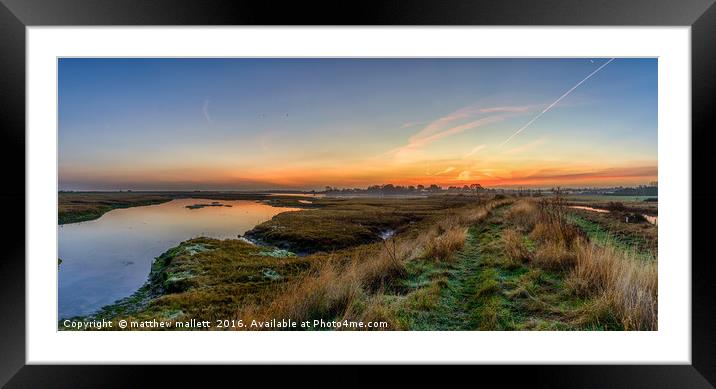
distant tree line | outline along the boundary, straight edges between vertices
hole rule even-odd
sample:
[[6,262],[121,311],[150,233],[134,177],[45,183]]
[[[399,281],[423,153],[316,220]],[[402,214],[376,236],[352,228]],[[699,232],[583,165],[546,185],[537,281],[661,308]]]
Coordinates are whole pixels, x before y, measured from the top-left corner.
[[640,185],[632,187],[626,187],[622,186],[603,188],[565,188],[564,191],[568,193],[585,194],[604,195],[627,196],[658,196],[658,186],[656,182],[652,182],[647,185]]
[[632,196],[658,196],[658,187],[654,185],[641,185],[633,187],[579,188],[527,188],[519,187],[506,189],[500,188],[484,188],[480,183],[474,183],[469,185],[444,187],[436,184],[426,185],[396,185],[392,184],[374,185],[364,188],[343,188],[326,186],[324,193],[331,195],[344,194],[398,195],[448,193],[476,194],[481,193],[494,193],[509,194],[519,196],[541,196],[559,191],[563,194],[590,194]]
[[612,195],[629,196],[658,196],[658,186],[649,186],[639,185],[641,186],[630,188],[621,188],[614,191]]
[[427,186],[421,185],[408,185],[406,186],[390,184],[378,185],[373,185],[364,189],[358,188],[342,188],[325,186],[325,194],[371,194],[394,195],[422,194],[441,193],[468,193],[477,194],[485,189],[478,183],[473,184],[460,186],[450,186],[446,188],[436,184],[432,184]]

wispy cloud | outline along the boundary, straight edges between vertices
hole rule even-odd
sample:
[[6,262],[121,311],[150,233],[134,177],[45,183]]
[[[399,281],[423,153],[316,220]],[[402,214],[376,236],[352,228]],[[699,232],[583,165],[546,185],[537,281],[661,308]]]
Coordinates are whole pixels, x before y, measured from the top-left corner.
[[568,90],[563,94],[559,98],[553,102],[542,111],[535,116],[527,123],[520,128],[504,141],[500,146],[501,147],[510,141],[510,140],[530,126],[538,119],[571,93],[578,87],[590,78],[596,74],[616,58],[611,58]]
[[472,150],[463,156],[462,158],[465,159],[469,158],[473,156],[486,147],[486,145],[484,144],[480,144],[472,149]]
[[[389,151],[387,154],[395,157],[399,159],[404,159],[415,152],[439,140],[470,130],[499,122],[517,114],[529,111],[534,106],[512,106],[482,107],[474,106],[465,107],[437,119],[431,122],[426,126],[408,138],[408,143],[404,145]],[[466,120],[471,120],[464,123],[458,123]]]
[[485,117],[462,124],[454,126],[427,134],[419,134],[419,136],[414,136],[410,138],[408,146],[413,147],[421,147],[434,142],[443,138],[461,133],[465,131],[501,121],[504,120],[504,116],[498,115]]
[[401,129],[402,127],[403,129],[411,127],[428,123],[430,123],[426,121],[421,121],[423,122],[407,122],[401,125]]
[[455,170],[455,167],[451,166],[439,172],[435,173],[435,175],[441,175],[449,173]]
[[537,147],[545,143],[547,141],[543,138],[531,142],[511,149],[510,149],[504,152],[504,154],[512,155],[526,152],[527,151]]
[[597,168],[581,168],[576,171],[566,168],[539,169],[533,172],[527,173],[515,172],[509,177],[501,177],[497,178],[487,184],[492,185],[543,184],[554,184],[558,183],[567,184],[571,184],[590,183],[600,185],[607,183],[615,184],[621,182],[633,182],[636,178],[643,181],[657,177],[659,169],[655,166],[629,166]]
[[431,122],[420,131],[410,137],[409,142],[416,142],[422,139],[427,139],[434,135],[445,131],[446,127],[459,120],[468,119],[482,114],[497,113],[518,113],[528,111],[533,106],[510,106],[488,107],[481,107],[473,105],[462,108]]
[[207,123],[211,125],[212,124],[212,120],[210,116],[208,111],[210,102],[209,98],[208,100],[207,98],[204,102],[202,109],[202,111],[207,122]]

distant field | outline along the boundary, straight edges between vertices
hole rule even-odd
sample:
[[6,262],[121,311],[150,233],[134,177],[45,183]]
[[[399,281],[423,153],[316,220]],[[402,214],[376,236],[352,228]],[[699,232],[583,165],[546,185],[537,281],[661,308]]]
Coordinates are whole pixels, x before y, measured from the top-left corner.
[[96,219],[105,213],[113,209],[155,204],[166,202],[171,200],[169,196],[150,194],[138,194],[123,192],[91,193],[72,192],[61,192],[58,196],[58,224],[64,224],[78,222]]
[[659,198],[656,196],[622,196],[600,195],[568,195],[567,198],[572,199],[584,201],[593,201],[606,202],[610,201],[617,202],[642,202],[647,199],[652,198]]

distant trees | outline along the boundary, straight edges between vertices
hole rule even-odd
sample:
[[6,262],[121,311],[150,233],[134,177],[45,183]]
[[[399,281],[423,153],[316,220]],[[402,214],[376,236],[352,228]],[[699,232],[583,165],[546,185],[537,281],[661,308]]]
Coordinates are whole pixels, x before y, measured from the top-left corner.
[[559,192],[565,194],[588,194],[611,195],[647,196],[654,197],[658,196],[658,187],[651,185],[639,185],[631,187],[625,187],[621,186],[605,188],[566,188],[554,187],[550,189],[544,188],[526,188],[520,187],[507,189],[503,188],[485,188],[479,183],[465,184],[461,186],[451,186],[444,188],[437,184],[431,184],[427,186],[422,184],[414,185],[398,185],[390,183],[378,185],[372,185],[365,188],[341,188],[329,186],[325,186],[325,194],[369,194],[382,196],[387,195],[421,195],[442,193],[461,194],[471,194],[476,196],[486,193],[494,193],[509,194],[520,196],[540,197],[546,195],[550,192]]
[[658,196],[658,186],[656,185],[647,186],[643,185],[639,185],[639,186],[631,188],[619,188],[613,192],[614,195],[629,196]]
[[356,188],[340,188],[328,186],[325,187],[325,193],[330,194],[349,194],[353,193],[358,194],[362,193],[384,195],[419,194],[447,192],[450,193],[476,193],[484,188],[479,184],[465,185],[461,187],[457,186],[451,186],[445,189],[436,184],[432,184],[427,187],[423,185],[409,185],[407,186],[391,184],[385,184],[383,185],[371,185],[364,189]]
[[474,195],[478,195],[480,190],[484,189],[483,188],[479,183],[475,183],[470,185],[470,189],[476,194]]

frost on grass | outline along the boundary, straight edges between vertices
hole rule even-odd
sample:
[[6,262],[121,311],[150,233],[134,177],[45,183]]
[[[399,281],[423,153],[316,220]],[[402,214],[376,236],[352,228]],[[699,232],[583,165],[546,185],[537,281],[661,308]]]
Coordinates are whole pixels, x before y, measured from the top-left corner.
[[269,268],[266,268],[262,270],[262,275],[267,278],[271,280],[277,280],[281,278],[280,274],[274,270]]
[[181,317],[185,313],[180,309],[174,309],[176,310],[171,310],[167,312],[165,312],[165,318],[168,320],[175,320]]
[[199,253],[208,251],[212,249],[212,247],[208,245],[200,243],[195,244],[185,245],[185,252],[192,256]]
[[276,248],[272,249],[274,250],[260,252],[259,255],[264,256],[268,256],[277,258],[294,257],[297,255],[287,250]]
[[168,292],[172,293],[176,293],[184,291],[195,285],[194,274],[188,271],[182,271],[175,273],[170,273],[167,278],[164,282],[164,287]]

